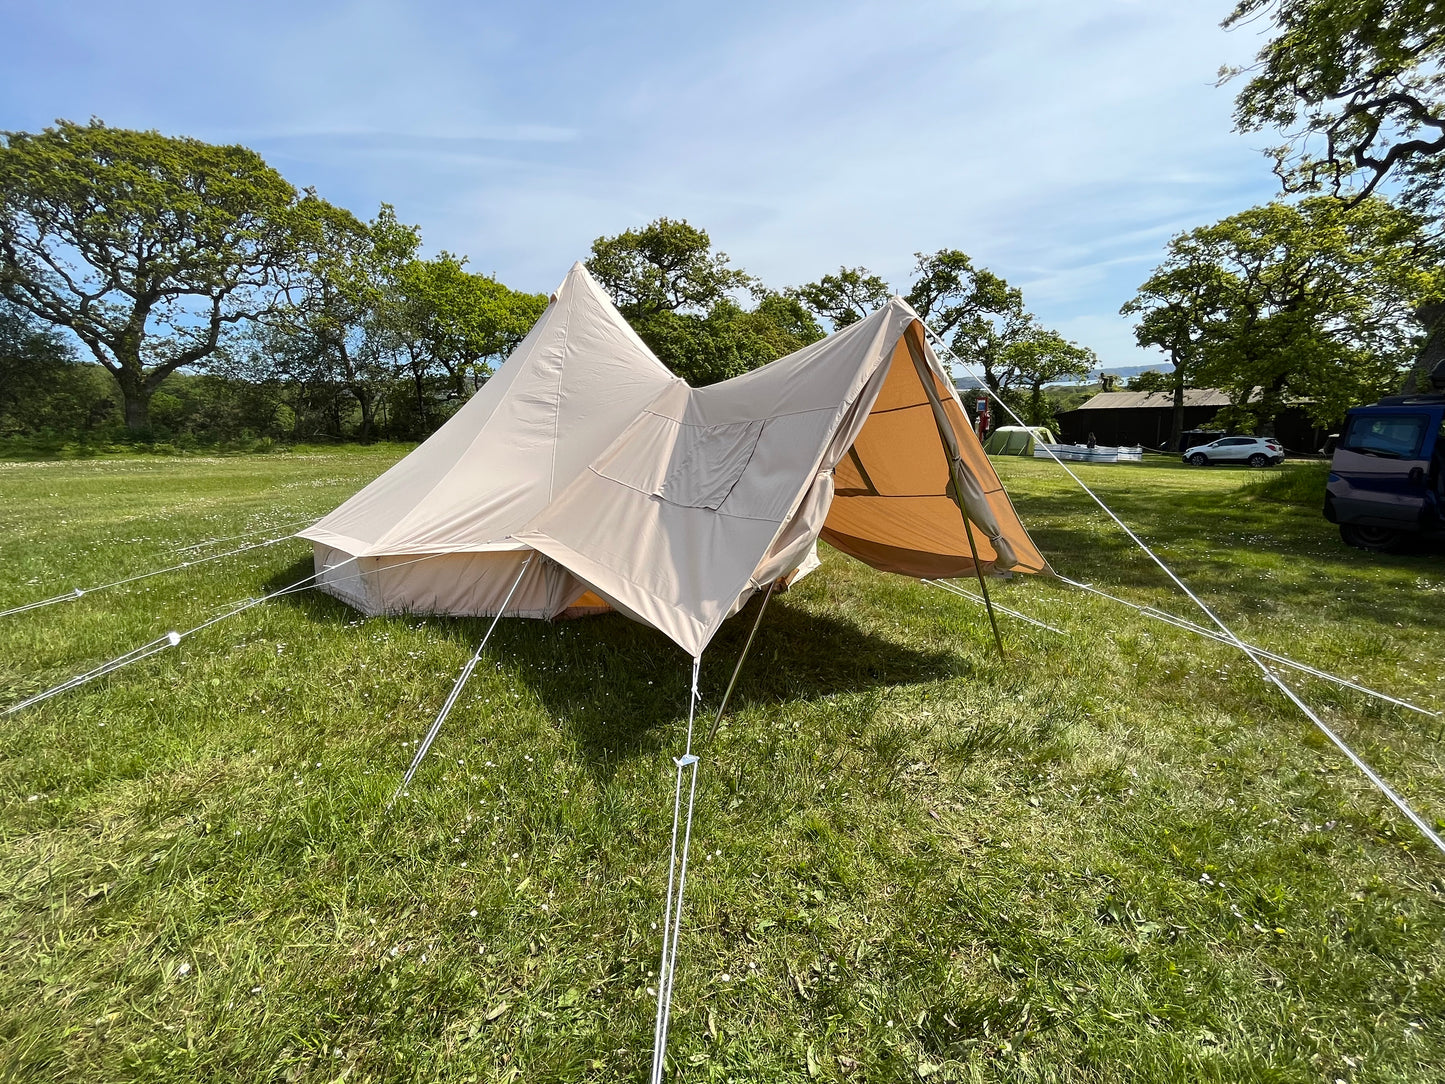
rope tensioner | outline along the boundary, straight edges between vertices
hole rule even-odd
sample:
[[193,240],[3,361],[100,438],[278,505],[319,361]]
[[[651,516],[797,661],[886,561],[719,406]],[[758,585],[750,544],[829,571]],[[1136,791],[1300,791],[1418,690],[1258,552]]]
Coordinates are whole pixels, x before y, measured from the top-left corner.
[[[170,631],[159,638],[9,707],[0,714],[9,715],[67,691],[81,686],[131,664],[178,645],[185,639],[219,623],[261,604],[311,587],[324,576],[359,560],[357,557],[350,557],[310,575],[288,586],[258,598],[249,598],[226,611],[184,631]],[[392,569],[436,558],[439,554],[429,554],[412,560],[388,566]]]

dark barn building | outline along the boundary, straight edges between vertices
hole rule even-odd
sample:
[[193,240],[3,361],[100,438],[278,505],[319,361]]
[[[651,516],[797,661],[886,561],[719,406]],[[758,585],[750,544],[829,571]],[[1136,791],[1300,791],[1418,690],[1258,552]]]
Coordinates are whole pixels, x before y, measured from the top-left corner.
[[[1173,403],[1172,392],[1117,391],[1100,392],[1076,409],[1060,413],[1058,419],[1062,440],[1071,443],[1085,443],[1092,432],[1097,443],[1103,445],[1141,446],[1161,450],[1169,441]],[[1275,419],[1275,434],[1289,451],[1314,453],[1323,445],[1326,433],[1311,423],[1300,407],[1288,407]],[[1217,389],[1185,389],[1184,431],[1209,428],[1220,409],[1230,405],[1229,396]]]

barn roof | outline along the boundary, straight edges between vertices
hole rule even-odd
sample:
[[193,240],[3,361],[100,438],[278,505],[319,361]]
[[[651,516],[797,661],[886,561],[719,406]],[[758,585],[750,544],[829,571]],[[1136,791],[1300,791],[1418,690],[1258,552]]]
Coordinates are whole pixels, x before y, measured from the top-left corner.
[[[1075,410],[1091,410],[1140,409],[1171,409],[1173,404],[1173,393],[1169,391],[1150,392],[1138,391],[1099,392]],[[1185,389],[1184,394],[1184,407],[1211,407],[1220,408],[1232,405],[1229,396],[1219,389]]]

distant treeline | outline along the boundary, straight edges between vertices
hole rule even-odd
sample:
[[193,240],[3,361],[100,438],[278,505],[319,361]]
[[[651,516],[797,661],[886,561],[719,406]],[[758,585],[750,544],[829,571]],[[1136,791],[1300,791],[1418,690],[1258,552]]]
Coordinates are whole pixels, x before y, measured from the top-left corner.
[[[402,223],[386,203],[369,222],[293,186],[250,149],[108,127],[95,120],[84,126],[62,121],[40,133],[0,133],[0,435],[197,442],[422,439],[436,429],[483,383],[541,315],[548,300],[469,270],[467,258],[445,252],[423,259],[419,228]],[[1141,346],[1160,349],[1173,369],[1137,383],[1174,393],[1178,428],[1185,387],[1220,386],[1240,405],[1218,420],[1234,428],[1264,432],[1287,403],[1303,403],[1319,425],[1331,425],[1347,407],[1393,388],[1415,370],[1443,290],[1433,218],[1371,195],[1352,202],[1316,195],[1257,207],[1170,239],[1162,262],[1125,306]],[[773,288],[732,264],[703,231],[683,220],[662,219],[593,242],[586,265],[664,364],[696,386],[726,379],[776,359],[868,314],[896,291],[864,267],[844,267],[801,286]],[[955,248],[917,254],[911,282],[900,292],[982,384],[1031,424],[1054,425],[1055,402],[1043,388],[1100,367],[1094,352],[1039,324],[1020,290]]]
[[[289,183],[248,148],[63,121],[39,133],[5,133],[0,148],[0,435],[187,441],[420,439],[433,431],[485,380],[542,313],[547,300],[468,270],[466,258],[446,253],[422,259],[420,230],[400,222],[387,204],[369,222]],[[708,234],[684,221],[661,219],[593,243],[587,265],[662,361],[697,386],[763,365],[865,315],[894,292],[885,281],[861,268],[844,268],[801,287],[773,290],[713,250]],[[908,299],[1000,390],[1028,410],[1045,410],[1042,384],[1097,364],[1091,352],[1038,325],[1024,307],[1021,293],[955,249],[920,256]]]

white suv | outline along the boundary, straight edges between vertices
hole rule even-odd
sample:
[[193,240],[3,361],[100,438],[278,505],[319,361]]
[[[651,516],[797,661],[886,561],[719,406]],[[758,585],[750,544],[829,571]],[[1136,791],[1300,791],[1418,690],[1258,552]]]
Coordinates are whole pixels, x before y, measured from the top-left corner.
[[1247,463],[1254,468],[1281,463],[1284,457],[1284,448],[1273,438],[1242,436],[1227,436],[1206,444],[1192,447],[1183,453],[1182,460],[1196,466],[1204,466],[1213,463]]

